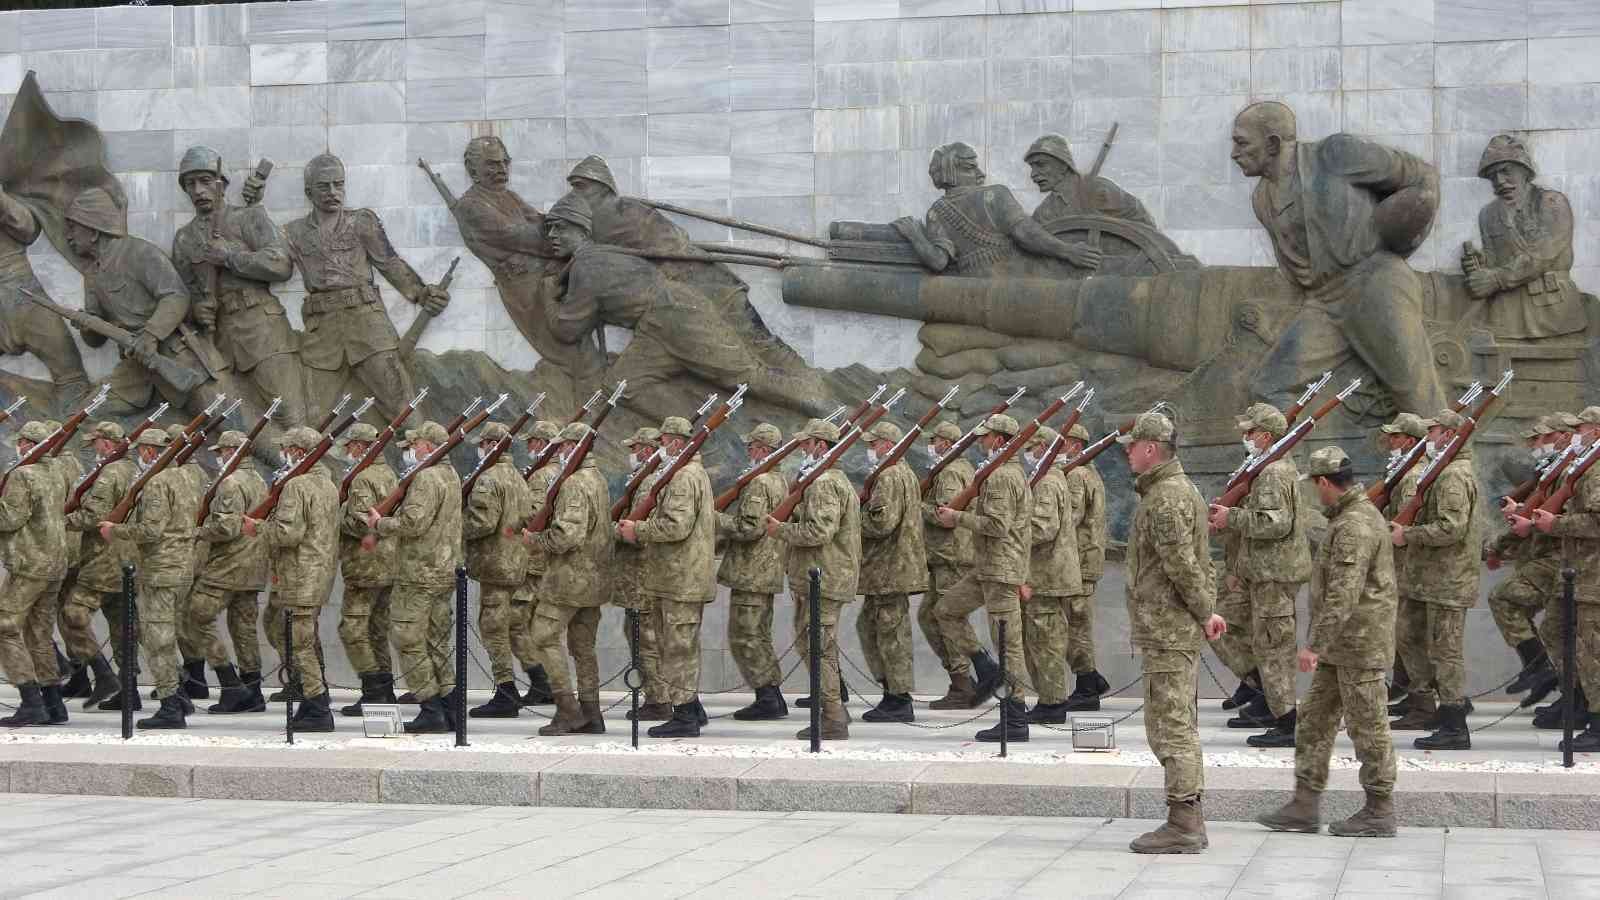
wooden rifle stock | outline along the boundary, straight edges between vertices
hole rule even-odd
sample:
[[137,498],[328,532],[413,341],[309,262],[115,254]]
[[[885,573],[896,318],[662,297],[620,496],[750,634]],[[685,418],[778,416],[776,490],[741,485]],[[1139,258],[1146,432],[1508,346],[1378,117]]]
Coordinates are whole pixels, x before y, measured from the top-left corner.
[[1575,494],[1579,483],[1600,456],[1600,443],[1588,449],[1571,464],[1571,471],[1556,490],[1550,494],[1538,508],[1546,512],[1558,515],[1562,513],[1566,504]]
[[[552,479],[545,492],[545,500],[539,511],[532,516],[527,525],[527,530],[537,533],[546,529],[554,511],[554,503],[564,482],[579,469],[590,451],[601,427],[620,399],[626,385],[626,380],[619,382],[605,406],[597,413],[592,425],[568,457],[556,477]],[[560,441],[551,441],[552,449]],[[589,409],[587,404],[580,416]]]
[[340,500],[341,504],[347,500],[353,482],[358,475],[380,458],[393,437],[414,412],[429,392],[429,388],[423,387],[409,404],[405,406],[375,439],[361,458],[352,465],[342,478],[340,488]]
[[[1384,477],[1367,490],[1367,499],[1381,510],[1388,504],[1390,496],[1425,451],[1425,443],[1419,440]],[[1458,413],[1482,392],[1482,384],[1475,381],[1462,396],[1452,403],[1451,409]]]
[[652,486],[649,492],[635,504],[627,518],[632,521],[641,521],[647,518],[658,503],[661,494],[680,470],[694,459],[712,433],[724,423],[741,405],[746,386],[741,384],[732,397],[718,407],[697,430],[680,453],[670,461],[662,475]]
[[[659,467],[664,458],[664,452],[659,448],[649,458],[642,462],[630,476],[625,485],[621,496],[615,501],[610,509],[610,521],[617,522],[632,509],[638,490],[646,478]],[[716,403],[718,395],[713,392],[696,412],[693,427],[698,428],[704,422],[706,414]]]
[[[553,454],[558,441],[552,440],[547,443],[546,447],[530,460],[529,464],[523,471],[524,480],[531,480],[534,474],[547,464]],[[582,421],[592,412],[595,405],[605,398],[604,390],[596,390],[587,402],[568,420],[567,425]]]
[[876,483],[881,474],[900,461],[923,432],[928,424],[952,401],[959,392],[959,387],[951,387],[942,399],[935,403],[901,438],[865,477],[858,496],[862,504],[869,501]]
[[480,396],[475,398],[464,410],[444,425],[446,432],[452,434],[461,428],[469,418],[477,412],[484,402],[484,398]]
[[1249,493],[1257,476],[1271,464],[1283,458],[1315,427],[1318,422],[1329,414],[1360,386],[1362,380],[1356,379],[1342,391],[1314,411],[1311,418],[1298,421],[1288,432],[1259,455],[1244,470],[1235,481],[1212,505],[1236,507]]
[[208,516],[216,494],[224,480],[237,471],[252,450],[254,443],[264,428],[281,404],[281,398],[275,398],[273,402],[254,424],[246,435],[242,444],[236,448],[222,466],[202,498],[196,520],[196,527],[202,525]]
[[1068,439],[1070,430],[1077,425],[1085,408],[1095,395],[1094,389],[1089,389],[1076,408],[1058,431],[1057,435],[1049,445],[1036,470],[1029,479],[1030,488],[1035,488],[1048,472]]
[[959,511],[965,510],[980,493],[983,485],[992,474],[1012,459],[1020,451],[1038,430],[1071,401],[1085,385],[1080,381],[1066,394],[1059,397],[1044,408],[1041,413],[1020,429],[1017,435],[1013,436],[995,457],[982,464],[974,474],[972,483],[947,504],[949,508]]
[[263,520],[269,516],[277,504],[285,487],[290,480],[308,472],[325,456],[335,442],[374,402],[373,398],[369,398],[353,412],[345,416],[324,433],[318,444],[303,456],[300,461],[286,471],[282,471],[270,484],[267,495],[259,505],[248,514],[249,518]]
[[805,490],[834,465],[866,429],[870,427],[887,412],[890,406],[897,400],[898,396],[887,404],[876,406],[853,425],[817,464],[800,476],[786,497],[770,515],[781,522],[787,521],[803,498]]
[[223,411],[212,417],[200,428],[188,434],[183,447],[174,461],[174,465],[183,466],[201,446],[225,424],[229,416],[241,405],[242,401],[237,400]]
[[1508,369],[1497,384],[1479,404],[1466,419],[1451,441],[1430,464],[1419,480],[1416,493],[1395,518],[1393,522],[1404,527],[1412,526],[1420,512],[1427,492],[1443,471],[1455,458],[1470,439],[1478,424],[1507,387],[1515,374]]
[[161,454],[150,466],[139,473],[130,484],[128,490],[122,499],[107,517],[107,521],[116,524],[124,523],[136,504],[141,493],[149,481],[171,464],[183,446],[182,442],[173,442],[163,449]]
[[3,493],[10,474],[18,468],[35,463],[44,458],[54,455],[53,451],[64,443],[98,407],[104,403],[109,393],[109,385],[103,385],[97,395],[84,407],[70,416],[49,436],[35,445],[0,476],[0,495]]
[[161,415],[169,408],[169,403],[163,402],[154,412],[130,432],[114,451],[103,459],[98,459],[92,467],[75,486],[64,507],[64,514],[70,514],[80,508],[83,499],[92,488],[107,466],[125,457],[136,438],[155,423]]
[[546,395],[541,392],[509,428],[507,435],[497,440],[495,445],[480,461],[463,483],[462,490],[462,502],[466,503],[482,474],[496,464],[510,447],[515,436],[531,419],[533,414],[542,403]]
[[[737,500],[744,489],[758,477],[776,468],[799,446],[801,438],[791,437],[758,463],[751,465],[735,479],[735,483],[716,497],[715,507],[719,512],[724,511]],[[846,407],[839,407],[823,421],[832,423],[846,412]]]
[[[931,488],[935,479],[950,463],[962,456],[977,438],[976,426],[962,435],[945,454],[933,463],[919,485],[921,494],[925,496]],[[1009,407],[1025,394],[1026,388],[1018,388],[1011,397],[991,409],[984,417],[1006,413]]]
[[[508,398],[503,393],[495,402],[475,413],[457,428],[449,432],[445,441],[434,449],[423,459],[402,474],[398,484],[386,497],[373,507],[383,518],[391,515],[404,500],[410,486],[419,474],[444,459],[474,431]],[[363,548],[370,550],[372,534],[363,539]],[[481,398],[474,403],[474,409],[481,404]]]

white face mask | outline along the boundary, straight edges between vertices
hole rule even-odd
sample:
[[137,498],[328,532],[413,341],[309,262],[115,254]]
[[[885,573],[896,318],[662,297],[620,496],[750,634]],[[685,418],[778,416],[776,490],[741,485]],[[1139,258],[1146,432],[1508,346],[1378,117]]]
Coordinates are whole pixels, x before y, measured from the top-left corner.
[[1399,463],[1404,457],[1404,451],[1397,449],[1392,449],[1389,451],[1388,464],[1391,467]]
[[866,451],[866,458],[869,466],[877,466],[879,463],[881,458],[877,451],[873,448],[869,447]]
[[929,462],[934,462],[941,458],[941,454],[937,452],[934,446],[930,444],[926,444],[924,447],[925,454]]
[[1253,456],[1257,454],[1258,450],[1254,443],[1248,438],[1243,438],[1241,442],[1247,456]]
[[629,472],[631,474],[638,471],[643,466],[643,461],[639,459],[637,455],[630,454],[628,458]]
[[490,451],[479,446],[477,453],[478,459],[480,463],[486,460],[489,455]]
[[1531,449],[1530,454],[1531,460],[1536,464],[1542,463],[1548,459],[1550,455],[1547,447],[1541,446],[1537,446]]
[[1434,441],[1430,440],[1425,442],[1425,453],[1430,459],[1438,457],[1439,448]]
[[407,468],[413,467],[417,464],[418,459],[414,448],[408,447],[402,452],[402,464]]

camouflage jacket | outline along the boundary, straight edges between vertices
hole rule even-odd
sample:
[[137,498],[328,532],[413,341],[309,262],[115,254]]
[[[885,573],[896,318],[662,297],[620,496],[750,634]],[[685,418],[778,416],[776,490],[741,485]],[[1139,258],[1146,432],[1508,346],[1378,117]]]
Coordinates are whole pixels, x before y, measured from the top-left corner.
[[260,535],[267,546],[271,568],[273,602],[279,605],[304,608],[323,606],[329,595],[335,573],[339,511],[338,490],[325,466],[314,466],[309,471],[290,480],[285,484],[277,504],[261,528]]
[[391,586],[395,579],[396,540],[379,540],[371,552],[363,551],[360,545],[362,537],[374,532],[367,524],[366,513],[391,493],[398,484],[398,476],[386,462],[379,459],[355,476],[341,510],[339,547],[340,569],[345,585],[350,587],[369,588]]
[[[1256,477],[1242,504],[1230,511],[1227,528],[1229,535],[1237,537],[1236,551],[1228,560],[1228,571],[1244,582],[1270,582],[1301,583],[1309,579],[1311,572],[1310,552],[1299,507],[1300,499],[1298,476],[1294,463],[1286,457],[1265,467]],[[1263,611],[1263,615],[1293,615],[1293,608],[1287,610]]]
[[858,586],[859,592],[869,596],[900,593],[915,594],[926,590],[928,581],[927,556],[924,543],[924,530],[920,517],[920,481],[908,463],[902,459],[881,473],[874,484],[872,494],[861,510],[862,551],[863,561]]
[[[640,591],[646,548],[638,544],[630,544],[622,540],[613,527],[613,543],[608,584],[614,604],[622,608],[640,609],[644,606]],[[648,494],[658,479],[660,472],[659,468],[642,481],[638,489],[638,494]]]
[[1366,497],[1364,487],[1355,484],[1327,512],[1329,522],[1312,576],[1310,595],[1310,627],[1306,646],[1329,665],[1365,669],[1386,669],[1393,660],[1398,599],[1392,561],[1392,543],[1386,521]]
[[1104,482],[1092,463],[1078,466],[1065,474],[1074,512],[1080,572],[1087,593],[1103,575],[1106,548],[1108,543],[1106,498]]
[[92,486],[84,495],[78,508],[66,517],[66,528],[82,535],[84,548],[80,563],[78,583],[98,593],[120,592],[122,581],[121,569],[124,564],[137,561],[137,552],[128,542],[120,540],[108,544],[98,534],[98,523],[104,521],[125,495],[137,472],[137,464],[125,457],[104,467]]
[[935,512],[938,507],[946,505],[971,484],[975,468],[964,456],[952,461],[935,478],[922,504],[925,529],[925,545],[929,564],[964,569],[973,566],[973,539],[971,533],[959,527],[946,528],[938,522]]
[[1557,518],[1551,534],[1561,541],[1563,556],[1570,561],[1577,574],[1575,582],[1575,600],[1580,603],[1593,604],[1600,603],[1600,468],[1591,467],[1579,481],[1562,514]]
[[[1383,512],[1386,521],[1394,519],[1415,495],[1422,471],[1426,467],[1419,463],[1411,467],[1401,479],[1391,493]],[[1414,583],[1409,569],[1410,559],[1408,548],[1393,548],[1394,566],[1399,596],[1403,598],[1412,598],[1415,594]]]
[[1033,489],[1033,507],[1031,527],[1032,544],[1028,583],[1035,595],[1045,597],[1075,596],[1084,593],[1081,575],[1074,522],[1076,518],[1067,481],[1060,469],[1053,465]]
[[1130,530],[1126,564],[1128,575],[1127,595],[1132,645],[1137,648],[1197,650],[1205,644],[1203,624],[1215,610],[1216,580],[1209,554],[1207,505],[1176,458],[1139,475],[1134,484],[1140,497]]
[[1418,601],[1462,609],[1472,608],[1478,601],[1481,545],[1477,520],[1478,488],[1472,458],[1472,447],[1468,444],[1440,473],[1424,496],[1421,511],[1413,525],[1404,529],[1408,550],[1407,577],[1414,582],[1411,597]]
[[[545,504],[549,486],[560,472],[560,465],[552,456],[552,461],[534,472],[527,480],[529,491],[529,518],[540,512]],[[547,564],[544,556],[535,543],[528,551],[526,575],[537,576],[544,572]]]
[[[51,463],[63,481],[65,496],[69,497],[85,473],[83,465],[75,453],[68,451],[52,459]],[[83,541],[81,532],[66,530],[65,534],[66,562],[68,571],[78,568],[81,563]]]
[[1014,458],[998,469],[984,482],[972,509],[960,512],[957,517],[958,526],[975,532],[974,545],[976,580],[1018,585],[1028,582],[1031,551],[1031,517],[1033,506],[1031,493],[1022,465]]
[[[197,454],[191,456],[190,460],[178,469],[185,476],[197,516],[199,505],[209,485],[209,477],[198,461]],[[205,559],[200,540],[197,534],[192,550],[191,561],[194,568],[194,580],[198,580],[199,571]]]
[[656,505],[647,519],[636,526],[637,543],[645,546],[644,565],[641,573],[640,590],[644,596],[683,602],[711,602],[716,596],[713,559],[715,547],[716,514],[710,482],[698,455],[681,468],[660,492]]
[[269,490],[262,476],[246,462],[220,484],[198,533],[204,562],[199,571],[199,583],[232,591],[259,591],[266,586],[266,547],[260,539],[247,536],[242,531],[242,518],[265,499]]
[[13,468],[7,477],[4,492],[0,497],[0,557],[12,573],[34,579],[49,580],[62,578],[66,571],[65,534],[63,509],[66,494],[59,469],[51,460]]
[[786,545],[766,533],[767,517],[785,498],[788,490],[784,477],[776,471],[769,471],[752,480],[741,493],[732,513],[718,513],[719,532],[729,539],[717,575],[717,582],[734,590],[775,595],[783,590]]
[[571,607],[598,607],[606,601],[601,589],[601,572],[606,566],[610,555],[612,532],[609,516],[609,490],[592,457],[586,457],[579,469],[563,482],[554,501],[555,506],[548,526],[536,535],[535,542],[548,563],[540,583],[540,601]]
[[198,499],[191,493],[189,477],[169,466],[151,477],[140,493],[127,522],[111,526],[112,539],[126,539],[137,547],[138,580],[141,585],[155,587],[183,586],[192,583],[195,522],[198,510]]
[[463,536],[465,540],[468,574],[482,584],[519,585],[525,581],[528,567],[528,552],[519,532],[528,518],[531,501],[529,489],[508,454],[503,454],[495,464],[480,475],[467,501],[463,516]]
[[377,527],[380,537],[397,539],[395,584],[420,586],[435,589],[451,587],[455,582],[455,570],[463,558],[461,546],[462,522],[459,475],[447,461],[425,468],[412,481],[405,498],[393,515],[379,520]]
[[850,602],[856,598],[861,558],[861,518],[859,498],[846,476],[836,469],[829,469],[807,487],[790,520],[779,527],[776,536],[788,545],[787,578],[790,593],[797,604],[804,603],[809,591],[808,571],[815,566],[821,573],[820,592],[822,598],[839,602]]

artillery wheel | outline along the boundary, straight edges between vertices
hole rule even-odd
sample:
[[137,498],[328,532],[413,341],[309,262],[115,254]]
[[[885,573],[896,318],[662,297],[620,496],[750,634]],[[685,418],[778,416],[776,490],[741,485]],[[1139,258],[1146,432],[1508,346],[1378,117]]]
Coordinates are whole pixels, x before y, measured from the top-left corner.
[[1104,257],[1102,265],[1094,274],[1129,276],[1152,275],[1199,267],[1198,260],[1184,253],[1164,234],[1142,223],[1096,214],[1078,214],[1043,222],[1045,229],[1058,237],[1071,242],[1081,242],[1098,233]]

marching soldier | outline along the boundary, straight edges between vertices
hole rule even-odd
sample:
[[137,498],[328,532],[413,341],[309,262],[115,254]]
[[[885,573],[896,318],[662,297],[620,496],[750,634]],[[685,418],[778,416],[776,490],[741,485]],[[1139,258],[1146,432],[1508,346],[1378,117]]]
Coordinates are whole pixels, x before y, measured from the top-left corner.
[[[1396,651],[1394,659],[1394,681],[1389,693],[1390,699],[1397,702],[1389,708],[1390,715],[1403,716],[1411,709],[1410,680],[1402,651],[1404,638],[1400,633],[1400,623],[1406,620],[1409,605],[1416,603],[1415,592],[1422,580],[1411,577],[1407,549],[1396,546],[1393,551],[1398,597],[1396,624]],[[1384,444],[1389,453],[1388,468],[1397,465],[1414,446],[1427,439],[1427,427],[1419,415],[1412,413],[1399,413],[1392,421],[1380,427]],[[1394,519],[1415,494],[1424,466],[1419,460],[1401,478],[1392,491],[1382,512],[1386,520]]]
[[[936,476],[923,502],[924,537],[929,567],[928,587],[918,608],[917,618],[920,631],[950,677],[950,686],[945,696],[930,703],[930,709],[969,709],[980,703],[970,672],[963,673],[957,667],[944,638],[936,608],[943,594],[969,572],[973,564],[973,537],[967,529],[943,526],[936,514],[938,508],[948,503],[970,485],[974,474],[973,464],[964,455],[951,461]],[[940,421],[931,430],[927,446],[930,466],[947,454],[962,436],[960,428],[952,422]],[[964,646],[977,645],[977,638],[969,619],[954,624],[963,634],[959,642]]]
[[[56,653],[52,640],[56,615],[56,595],[66,571],[66,536],[62,511],[66,493],[56,467],[47,459],[11,468],[6,475],[4,492],[0,496],[0,555],[11,577],[0,597],[0,663],[8,680],[19,689],[22,699],[14,714],[0,720],[5,727],[64,724],[69,720],[60,687]],[[54,433],[42,422],[30,421],[19,431],[15,449],[20,459]]]
[[[645,546],[640,593],[653,601],[661,656],[661,675],[673,707],[672,719],[648,730],[651,737],[698,737],[704,712],[698,697],[701,656],[700,630],[705,605],[716,598],[713,561],[717,520],[711,486],[698,453],[667,482],[648,518],[638,523],[624,517],[616,529],[624,541]],[[685,451],[694,429],[687,419],[675,416],[666,418],[660,427],[662,449],[669,459]]]
[[[55,594],[56,613],[58,625],[62,620],[62,612],[78,577],[82,556],[82,533],[66,529],[66,571]],[[52,649],[63,675],[71,675],[61,687],[63,700],[87,698],[92,692],[88,669],[83,663],[60,653],[52,643]],[[84,474],[84,468],[76,452],[57,448],[57,454],[50,457],[49,461],[62,481],[65,495],[69,497]],[[45,423],[52,434],[62,426],[60,422],[50,421]]]
[[[540,588],[543,594],[535,614],[531,640],[534,652],[549,675],[558,711],[552,722],[538,730],[541,736],[556,736],[574,733],[601,734],[606,730],[599,702],[599,678],[596,648],[602,598],[599,571],[607,559],[613,539],[609,519],[609,490],[593,455],[587,455],[578,469],[560,485],[548,527],[531,538],[547,562]],[[589,425],[575,421],[561,430],[558,455],[570,453],[592,431]]]
[[[861,509],[862,549],[863,560],[858,589],[866,598],[857,618],[857,631],[869,669],[885,690],[877,706],[863,715],[866,722],[914,722],[911,692],[914,688],[909,595],[927,590],[927,560],[920,514],[920,482],[904,458],[878,473],[871,495]],[[866,431],[868,465],[876,467],[904,436],[900,428],[887,420],[879,420]]]
[[[465,504],[463,526],[468,574],[480,583],[479,633],[490,658],[497,693],[489,703],[470,709],[471,717],[517,718],[521,705],[515,682],[511,629],[512,597],[522,589],[526,579],[528,553],[518,533],[532,505],[528,487],[509,454],[504,452],[496,462],[480,474]],[[487,422],[480,428],[478,450],[481,461],[501,439],[509,437],[509,427],[499,422]]]
[[[1066,653],[1072,631],[1079,626],[1070,617],[1067,598],[1081,592],[1082,584],[1072,498],[1059,466],[1067,461],[1060,455],[1034,486],[1031,519],[1031,558],[1027,583],[1021,591],[1024,653],[1029,678],[1038,696],[1037,705],[1028,712],[1027,722],[1038,724],[1063,724],[1066,717]],[[1044,463],[1043,455],[1056,438],[1055,430],[1041,426],[1025,448],[1029,466],[1036,468]]]
[[[856,598],[861,558],[861,517],[859,499],[847,477],[836,468],[829,468],[807,487],[789,522],[781,522],[769,515],[766,521],[767,533],[788,545],[787,580],[794,607],[794,631],[797,636],[808,634],[809,569],[820,569],[821,672],[819,677],[821,713],[821,740],[849,740],[849,715],[842,702],[837,629],[842,609]],[[793,437],[798,438],[803,467],[821,460],[841,437],[838,427],[824,420],[812,419]],[[799,740],[811,740],[812,732],[809,726],[796,733]]]
[[[532,632],[542,595],[541,579],[546,569],[546,558],[536,545],[528,545],[527,566],[523,590],[511,597],[510,634],[513,654],[522,662],[529,679],[529,689],[520,699],[523,706],[548,705],[555,702],[549,676],[532,641]],[[560,470],[559,456],[552,454],[548,462],[530,475],[527,481],[529,492],[529,516],[537,514],[545,504],[549,486]],[[560,428],[554,423],[538,419],[521,437],[532,460],[536,458],[559,437]]]
[[[995,693],[1001,682],[999,667],[977,641],[966,642],[962,623],[980,606],[986,610],[992,639],[998,648],[1000,623],[1005,622],[1008,635],[1004,655],[1008,683],[1006,727],[1008,741],[1028,741],[1028,721],[1021,675],[1025,668],[1020,593],[1029,576],[1033,499],[1021,463],[1014,458],[988,476],[971,510],[958,511],[942,505],[936,512],[941,524],[974,531],[975,567],[944,595],[936,612],[948,647],[962,677],[970,677],[975,670],[979,702]],[[997,413],[976,428],[979,445],[988,455],[996,454],[1021,430],[1015,418]],[[1000,723],[977,734],[979,741],[1000,741]]]
[[[362,549],[362,539],[377,534],[367,523],[366,512],[385,498],[398,486],[398,477],[381,453],[351,481],[339,518],[339,563],[344,585],[338,631],[345,653],[361,682],[361,699],[340,709],[341,716],[362,716],[365,703],[396,703],[391,648],[391,599],[396,567],[396,541],[377,540],[371,552]],[[380,436],[377,427],[357,421],[344,433],[343,452],[353,465],[361,460]]]
[[[638,647],[632,649],[637,655],[645,684],[643,690],[646,702],[640,705],[637,715],[639,721],[665,721],[671,718],[672,710],[666,686],[661,676],[661,659],[655,600],[641,590],[645,548],[622,540],[619,534],[614,545],[611,567],[611,590],[617,606],[638,611]],[[640,428],[623,443],[629,454],[630,472],[635,471],[657,452],[661,435],[658,429],[646,426]],[[639,494],[648,494],[659,476],[659,470],[647,477],[639,486]],[[631,645],[633,638],[625,625],[626,638]]]
[[1384,518],[1367,499],[1345,452],[1336,446],[1313,451],[1305,478],[1311,480],[1329,520],[1312,579],[1310,597],[1310,626],[1306,645],[1297,652],[1298,669],[1313,673],[1312,685],[1303,703],[1296,744],[1294,799],[1287,805],[1258,819],[1272,830],[1316,833],[1320,827],[1320,797],[1326,788],[1335,735],[1343,718],[1361,764],[1359,779],[1367,798],[1364,807],[1349,819],[1329,825],[1330,834],[1349,837],[1393,837],[1396,831],[1392,799],[1397,771],[1385,707],[1384,668],[1391,657],[1397,601],[1391,543],[1386,539]]
[[1213,641],[1227,630],[1227,623],[1214,612],[1216,582],[1209,554],[1206,504],[1176,457],[1176,437],[1173,423],[1158,412],[1139,415],[1131,432],[1118,438],[1126,450],[1139,499],[1130,530],[1126,560],[1131,643],[1141,655],[1147,741],[1164,769],[1167,822],[1129,844],[1134,853],[1196,854],[1208,846],[1201,804],[1203,768],[1195,699],[1198,653],[1206,640]]
[[[205,676],[206,656],[207,649],[194,631],[194,624],[189,611],[193,586],[197,583],[204,558],[202,554],[203,540],[196,536],[193,541],[191,558],[194,571],[190,583],[191,589],[179,598],[176,621],[178,645],[182,662],[181,680],[185,696],[191,700],[210,698]],[[192,453],[186,463],[173,469],[182,474],[193,505],[197,509],[209,483],[209,478],[200,464],[197,453]],[[182,425],[172,424],[167,427],[169,438],[173,444],[187,442],[190,438]],[[226,663],[226,656],[219,643],[217,649],[223,655],[209,661],[214,665]]]
[[[756,701],[732,714],[737,721],[784,719],[789,710],[781,691],[782,675],[773,645],[773,596],[784,588],[785,545],[766,533],[766,518],[786,498],[787,486],[783,475],[774,469],[754,478],[742,491],[732,513],[718,512],[719,533],[728,539],[717,575],[718,583],[730,589],[728,640],[730,651],[746,683],[754,692]],[[763,422],[742,437],[752,465],[761,464],[783,441],[777,426]]]
[[[1523,667],[1517,678],[1505,688],[1508,694],[1529,693],[1522,705],[1527,706],[1539,702],[1560,684],[1546,648],[1535,629],[1535,619],[1550,599],[1559,593],[1559,574],[1562,566],[1559,541],[1536,533],[1521,537],[1508,529],[1486,546],[1486,566],[1492,570],[1499,569],[1507,559],[1513,562],[1513,572],[1489,593],[1488,606],[1503,640],[1517,653]],[[1531,450],[1535,473],[1541,473],[1559,451],[1549,437],[1553,432],[1546,416],[1521,434]],[[1507,498],[1502,507],[1502,514],[1515,513],[1517,504]]]
[[[131,559],[131,548],[126,544],[111,544],[100,536],[97,526],[122,500],[137,472],[138,464],[125,456],[105,465],[91,487],[85,493],[77,509],[66,515],[64,527],[84,538],[78,579],[69,593],[60,615],[60,628],[69,656],[75,663],[87,665],[94,677],[93,689],[81,708],[120,709],[121,688],[119,679],[101,653],[92,626],[93,614],[108,605],[121,606],[122,565]],[[104,420],[82,435],[81,440],[94,448],[98,462],[105,460],[123,449],[125,434],[121,424]],[[106,615],[114,653],[120,661],[122,650],[122,617],[109,610]],[[135,693],[135,710],[139,701]]]
[[[1067,660],[1075,677],[1075,688],[1066,701],[1065,711],[1098,711],[1101,697],[1110,690],[1110,685],[1097,669],[1093,629],[1096,587],[1103,574],[1107,536],[1105,486],[1096,468],[1087,463],[1075,467],[1066,473],[1067,488],[1073,514],[1080,574],[1080,592],[1066,596],[1064,604],[1069,625]],[[1088,430],[1080,424],[1073,424],[1064,441],[1059,458],[1070,461],[1081,454],[1091,439]]]
[[[267,484],[247,459],[219,485],[198,534],[203,561],[189,603],[190,630],[204,654],[211,662],[221,687],[220,702],[208,708],[211,713],[263,712],[267,706],[260,690],[261,667],[257,634],[259,612],[258,595],[266,586],[266,553],[264,543],[243,533],[243,518],[267,497]],[[226,430],[208,450],[213,454],[219,471],[232,453],[237,453],[247,440],[243,431]],[[236,671],[218,635],[215,620],[225,612],[239,666]]]

